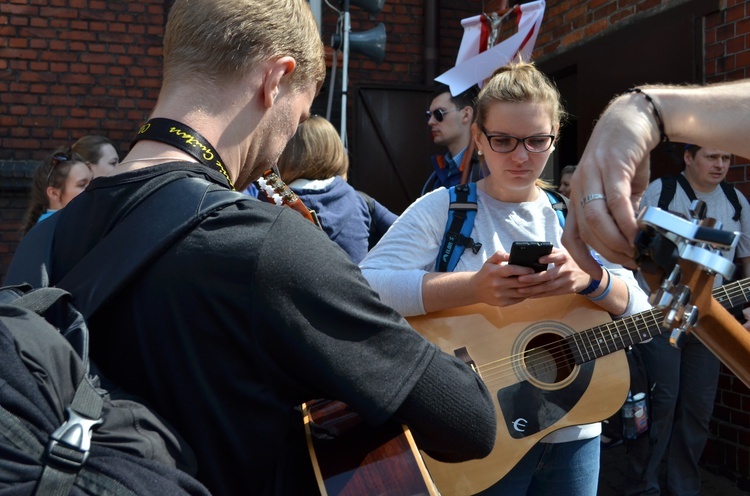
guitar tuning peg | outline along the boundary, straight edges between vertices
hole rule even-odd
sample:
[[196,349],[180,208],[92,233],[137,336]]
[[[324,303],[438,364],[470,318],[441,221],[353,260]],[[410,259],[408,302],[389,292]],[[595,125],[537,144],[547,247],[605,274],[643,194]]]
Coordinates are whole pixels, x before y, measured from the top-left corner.
[[697,199],[692,202],[690,207],[689,212],[693,220],[700,221],[704,219],[706,215],[707,209],[706,203],[703,201]]
[[674,328],[670,335],[669,342],[672,347],[679,349],[681,349],[684,343],[686,336],[686,331],[682,327]]
[[665,308],[673,305],[675,298],[675,292],[680,281],[682,272],[680,266],[676,264],[669,275],[662,282],[660,288],[653,292],[649,299],[649,303],[656,308]]
[[[675,297],[674,294],[678,288],[673,288],[673,291],[670,295],[672,298],[669,310],[665,312],[662,328],[666,330],[674,327],[679,323],[680,327],[684,327],[685,331],[689,330],[689,327],[693,325],[695,320],[686,327],[687,318],[686,313],[695,307],[688,304],[690,300],[691,294],[690,288],[686,286],[679,286],[679,294]],[[673,332],[676,340],[679,336],[679,330],[675,329]],[[670,342],[673,340],[670,337]],[[697,319],[697,314],[695,318]]]
[[682,312],[682,307],[674,306],[668,310],[665,315],[662,324],[662,328],[666,330],[674,327],[679,320],[680,316]]
[[699,313],[698,308],[693,305],[688,305],[685,309],[682,318],[682,324],[673,330],[670,336],[669,341],[672,346],[679,349],[684,345],[685,338],[692,328],[698,321]]

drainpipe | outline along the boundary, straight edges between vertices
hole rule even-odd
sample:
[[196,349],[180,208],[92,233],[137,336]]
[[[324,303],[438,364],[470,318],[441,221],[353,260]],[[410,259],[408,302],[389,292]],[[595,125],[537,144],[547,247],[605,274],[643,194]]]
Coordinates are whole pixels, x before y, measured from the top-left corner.
[[424,55],[425,77],[425,84],[432,87],[435,83],[434,78],[438,76],[438,60],[439,52],[437,40],[438,22],[438,10],[439,12],[438,0],[425,0],[425,48]]

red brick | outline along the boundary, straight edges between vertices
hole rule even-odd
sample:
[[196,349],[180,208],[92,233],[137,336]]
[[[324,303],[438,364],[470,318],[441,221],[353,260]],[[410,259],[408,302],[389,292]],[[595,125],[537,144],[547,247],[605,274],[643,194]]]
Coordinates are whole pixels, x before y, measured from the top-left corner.
[[726,53],[734,53],[743,51],[746,48],[745,43],[745,36],[739,36],[726,41],[725,45],[725,49]]
[[725,10],[725,22],[733,22],[745,18],[745,5],[737,5],[729,8]]
[[590,25],[585,28],[585,33],[586,37],[591,37],[604,31],[607,27],[608,23],[607,19],[602,19],[597,21]]

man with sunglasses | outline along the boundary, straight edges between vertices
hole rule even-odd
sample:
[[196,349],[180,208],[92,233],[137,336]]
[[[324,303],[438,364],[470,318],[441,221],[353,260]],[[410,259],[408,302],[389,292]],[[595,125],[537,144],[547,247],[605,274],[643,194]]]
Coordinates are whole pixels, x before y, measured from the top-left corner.
[[[425,183],[421,192],[422,195],[439,187],[450,187],[460,183],[464,170],[462,164],[471,140],[471,126],[474,119],[474,102],[477,92],[475,86],[454,97],[448,86],[441,84],[435,89],[430,107],[426,113],[432,139],[435,144],[449,148],[445,154],[432,156],[433,172]],[[472,154],[469,164],[469,182],[475,182],[482,177],[481,168],[476,154],[472,150]]]

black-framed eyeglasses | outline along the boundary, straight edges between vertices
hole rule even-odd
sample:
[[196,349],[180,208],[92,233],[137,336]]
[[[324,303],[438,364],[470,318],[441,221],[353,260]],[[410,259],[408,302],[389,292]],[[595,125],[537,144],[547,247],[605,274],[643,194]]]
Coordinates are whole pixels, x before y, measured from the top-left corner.
[[73,156],[72,152],[69,147],[69,149],[63,152],[56,153],[51,156],[50,165],[50,169],[47,176],[46,181],[47,184],[50,185],[51,176],[54,170],[61,164],[68,161],[72,160]]
[[491,149],[497,153],[509,153],[514,151],[520,142],[522,142],[526,150],[531,153],[541,153],[550,149],[555,139],[555,135],[551,134],[536,135],[520,138],[502,134],[496,135],[489,135],[483,126],[480,125],[479,127],[487,139]]
[[444,110],[439,108],[433,111],[426,111],[426,116],[428,121],[433,115],[438,122],[442,122],[445,114],[454,111],[461,110],[461,108],[456,108],[449,110]]

